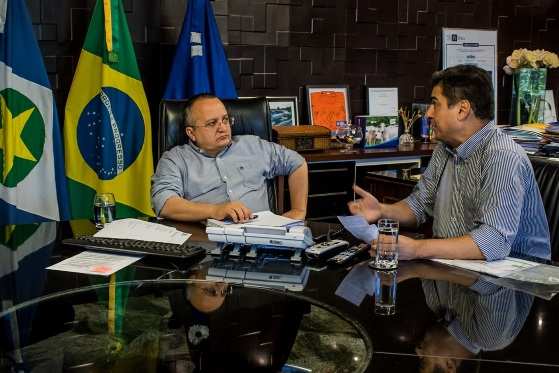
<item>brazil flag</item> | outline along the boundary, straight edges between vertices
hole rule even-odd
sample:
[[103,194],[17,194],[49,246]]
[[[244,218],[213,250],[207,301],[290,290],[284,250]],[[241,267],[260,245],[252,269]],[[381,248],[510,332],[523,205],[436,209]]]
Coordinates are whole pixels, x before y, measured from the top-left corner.
[[95,6],[68,98],[65,110],[64,136],[66,168],[72,218],[89,218],[92,214],[92,203],[95,193],[108,192],[113,193],[117,202],[117,218],[145,215],[153,215],[150,203],[150,180],[153,170],[150,114],[123,8],[120,0],[98,0]]

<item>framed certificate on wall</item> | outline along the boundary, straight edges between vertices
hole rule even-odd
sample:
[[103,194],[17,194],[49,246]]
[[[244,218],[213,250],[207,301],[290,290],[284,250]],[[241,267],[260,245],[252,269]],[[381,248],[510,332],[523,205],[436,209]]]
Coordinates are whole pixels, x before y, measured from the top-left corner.
[[349,99],[349,85],[308,85],[306,88],[306,95],[308,106],[308,112],[310,124],[315,125],[320,125],[329,128],[333,133],[336,129],[336,121],[343,121],[348,122],[350,118]]

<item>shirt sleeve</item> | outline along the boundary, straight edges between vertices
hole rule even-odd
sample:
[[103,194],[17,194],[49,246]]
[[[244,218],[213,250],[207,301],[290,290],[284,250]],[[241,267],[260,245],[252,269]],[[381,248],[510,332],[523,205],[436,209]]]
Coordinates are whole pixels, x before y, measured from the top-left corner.
[[416,218],[417,224],[420,225],[424,223],[428,216],[432,216],[438,184],[439,180],[444,169],[444,166],[447,159],[444,148],[442,146],[438,146],[434,152],[429,165],[414,188],[411,194],[406,198],[404,200],[409,206]]
[[279,144],[267,142],[267,147],[269,152],[270,166],[266,175],[266,178],[271,179],[277,176],[286,176],[292,173],[304,163],[304,159],[300,154]]
[[475,217],[476,228],[470,231],[470,235],[488,261],[501,259],[509,255],[519,227],[527,184],[528,166],[520,155],[512,151],[501,150],[490,155],[487,159],[482,172],[480,193],[478,197],[480,205],[478,211],[479,216]]
[[159,161],[155,173],[152,177],[151,196],[152,206],[158,217],[165,203],[170,197],[177,196],[184,198],[183,183],[180,168],[177,163],[177,159],[173,156],[171,152],[165,152]]

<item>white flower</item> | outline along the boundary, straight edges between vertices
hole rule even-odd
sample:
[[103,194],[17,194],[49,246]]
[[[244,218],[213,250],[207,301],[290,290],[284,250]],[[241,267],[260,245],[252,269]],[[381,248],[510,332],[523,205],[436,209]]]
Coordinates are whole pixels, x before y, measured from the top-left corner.
[[507,65],[503,66],[503,68],[504,72],[508,75],[512,75],[513,73],[513,69],[508,65]]
[[530,50],[523,48],[514,50],[511,55],[506,58],[506,64],[504,69],[507,74],[517,68],[554,68],[559,67],[559,59],[555,53],[549,52],[542,49]]

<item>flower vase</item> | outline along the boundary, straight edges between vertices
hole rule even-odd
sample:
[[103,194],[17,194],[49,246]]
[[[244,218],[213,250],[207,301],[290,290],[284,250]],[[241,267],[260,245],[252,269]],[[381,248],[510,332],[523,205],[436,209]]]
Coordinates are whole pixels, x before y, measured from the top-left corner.
[[409,128],[406,128],[404,133],[399,137],[399,147],[406,148],[413,148],[414,143],[414,139],[410,132]]
[[547,70],[546,68],[519,68],[514,71],[513,78],[511,107],[510,120],[511,124],[518,125],[530,123],[535,123],[543,121],[544,108]]

